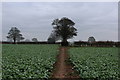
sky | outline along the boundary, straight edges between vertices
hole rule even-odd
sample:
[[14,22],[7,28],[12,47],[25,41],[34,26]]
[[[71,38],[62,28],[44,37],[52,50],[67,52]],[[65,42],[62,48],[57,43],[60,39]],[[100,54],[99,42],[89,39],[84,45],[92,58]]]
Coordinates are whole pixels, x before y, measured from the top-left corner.
[[73,37],[75,38],[70,39],[70,41],[77,41],[81,40],[83,41],[87,41],[89,37],[93,36],[96,40],[97,41],[108,41],[106,40],[113,41],[118,41],[118,3],[116,2],[3,2],[2,5],[2,40],[6,41],[7,40],[6,37],[8,32],[11,28],[12,27],[17,27],[21,32],[25,38],[25,39],[29,39],[36,38],[40,41],[47,41],[47,40],[53,29],[53,27],[51,24],[54,19],[59,18],[66,17],[70,19],[74,22],[75,22],[75,26],[74,26],[77,30],[77,36]]

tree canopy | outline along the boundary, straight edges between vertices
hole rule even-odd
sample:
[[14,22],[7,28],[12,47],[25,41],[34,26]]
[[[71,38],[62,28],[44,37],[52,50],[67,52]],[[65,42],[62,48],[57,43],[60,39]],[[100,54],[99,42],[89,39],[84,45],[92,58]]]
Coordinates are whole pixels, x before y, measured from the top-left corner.
[[34,42],[38,42],[37,38],[32,38],[33,43]]
[[17,40],[18,41],[25,39],[24,38],[22,35],[21,33],[20,35],[20,30],[18,28],[14,27],[13,27],[9,30],[7,38],[10,39],[12,39],[14,42],[15,44]]
[[71,20],[65,17],[64,17],[60,19],[55,19],[52,23],[54,31],[54,32],[56,35],[54,36],[59,37],[62,39],[62,44],[63,46],[67,46],[68,44],[67,39],[74,38],[72,37],[77,36],[77,29],[74,27],[75,23]]

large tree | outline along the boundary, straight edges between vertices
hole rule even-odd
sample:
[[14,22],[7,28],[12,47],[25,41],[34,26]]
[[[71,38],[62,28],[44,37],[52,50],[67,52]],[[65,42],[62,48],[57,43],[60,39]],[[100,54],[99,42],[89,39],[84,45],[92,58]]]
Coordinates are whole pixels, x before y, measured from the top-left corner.
[[55,19],[52,23],[54,30],[55,33],[57,37],[61,37],[62,41],[62,46],[67,46],[68,44],[67,38],[68,39],[73,38],[73,36],[77,36],[77,30],[78,29],[74,28],[75,23],[71,20],[65,17],[64,17],[60,19]]
[[23,38],[21,33],[20,35],[20,30],[18,28],[14,27],[13,27],[9,30],[7,38],[10,39],[12,39],[14,42],[15,44],[17,40],[18,41],[25,39],[24,38],[24,36]]

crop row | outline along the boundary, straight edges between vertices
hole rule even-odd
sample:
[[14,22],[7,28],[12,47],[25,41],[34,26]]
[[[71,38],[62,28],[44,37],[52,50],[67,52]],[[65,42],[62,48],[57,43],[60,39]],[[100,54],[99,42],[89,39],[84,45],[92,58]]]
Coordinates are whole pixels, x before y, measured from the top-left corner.
[[91,47],[82,47],[78,48],[71,48],[69,51],[70,56],[70,60],[74,66],[74,68],[79,74],[81,78],[88,78],[92,79],[90,78],[105,79],[115,79],[115,80],[119,78],[119,74],[118,61],[119,63],[118,58],[118,49],[116,48],[101,48],[95,47],[97,48],[93,47],[95,48]]
[[31,45],[27,44],[29,45],[19,45],[15,44],[17,45],[12,44],[10,45],[11,44],[7,45],[9,44],[5,44],[3,45],[2,54],[2,64],[3,62],[2,69],[2,77],[3,79],[12,78],[17,78],[15,79],[20,78],[49,78],[52,68],[53,70],[53,65],[55,62],[55,58],[58,52],[57,51],[58,46],[56,45],[36,45],[38,44]]

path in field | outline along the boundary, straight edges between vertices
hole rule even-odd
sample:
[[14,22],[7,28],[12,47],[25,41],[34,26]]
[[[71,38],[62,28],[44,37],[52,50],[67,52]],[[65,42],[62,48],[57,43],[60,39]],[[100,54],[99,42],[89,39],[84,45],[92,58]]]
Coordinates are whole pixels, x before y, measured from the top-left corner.
[[72,65],[70,65],[67,61],[69,57],[69,55],[67,53],[67,48],[65,47],[61,47],[59,50],[59,54],[58,54],[56,63],[54,65],[54,69],[52,74],[52,78],[78,78],[80,77],[73,72],[76,72],[72,69]]

